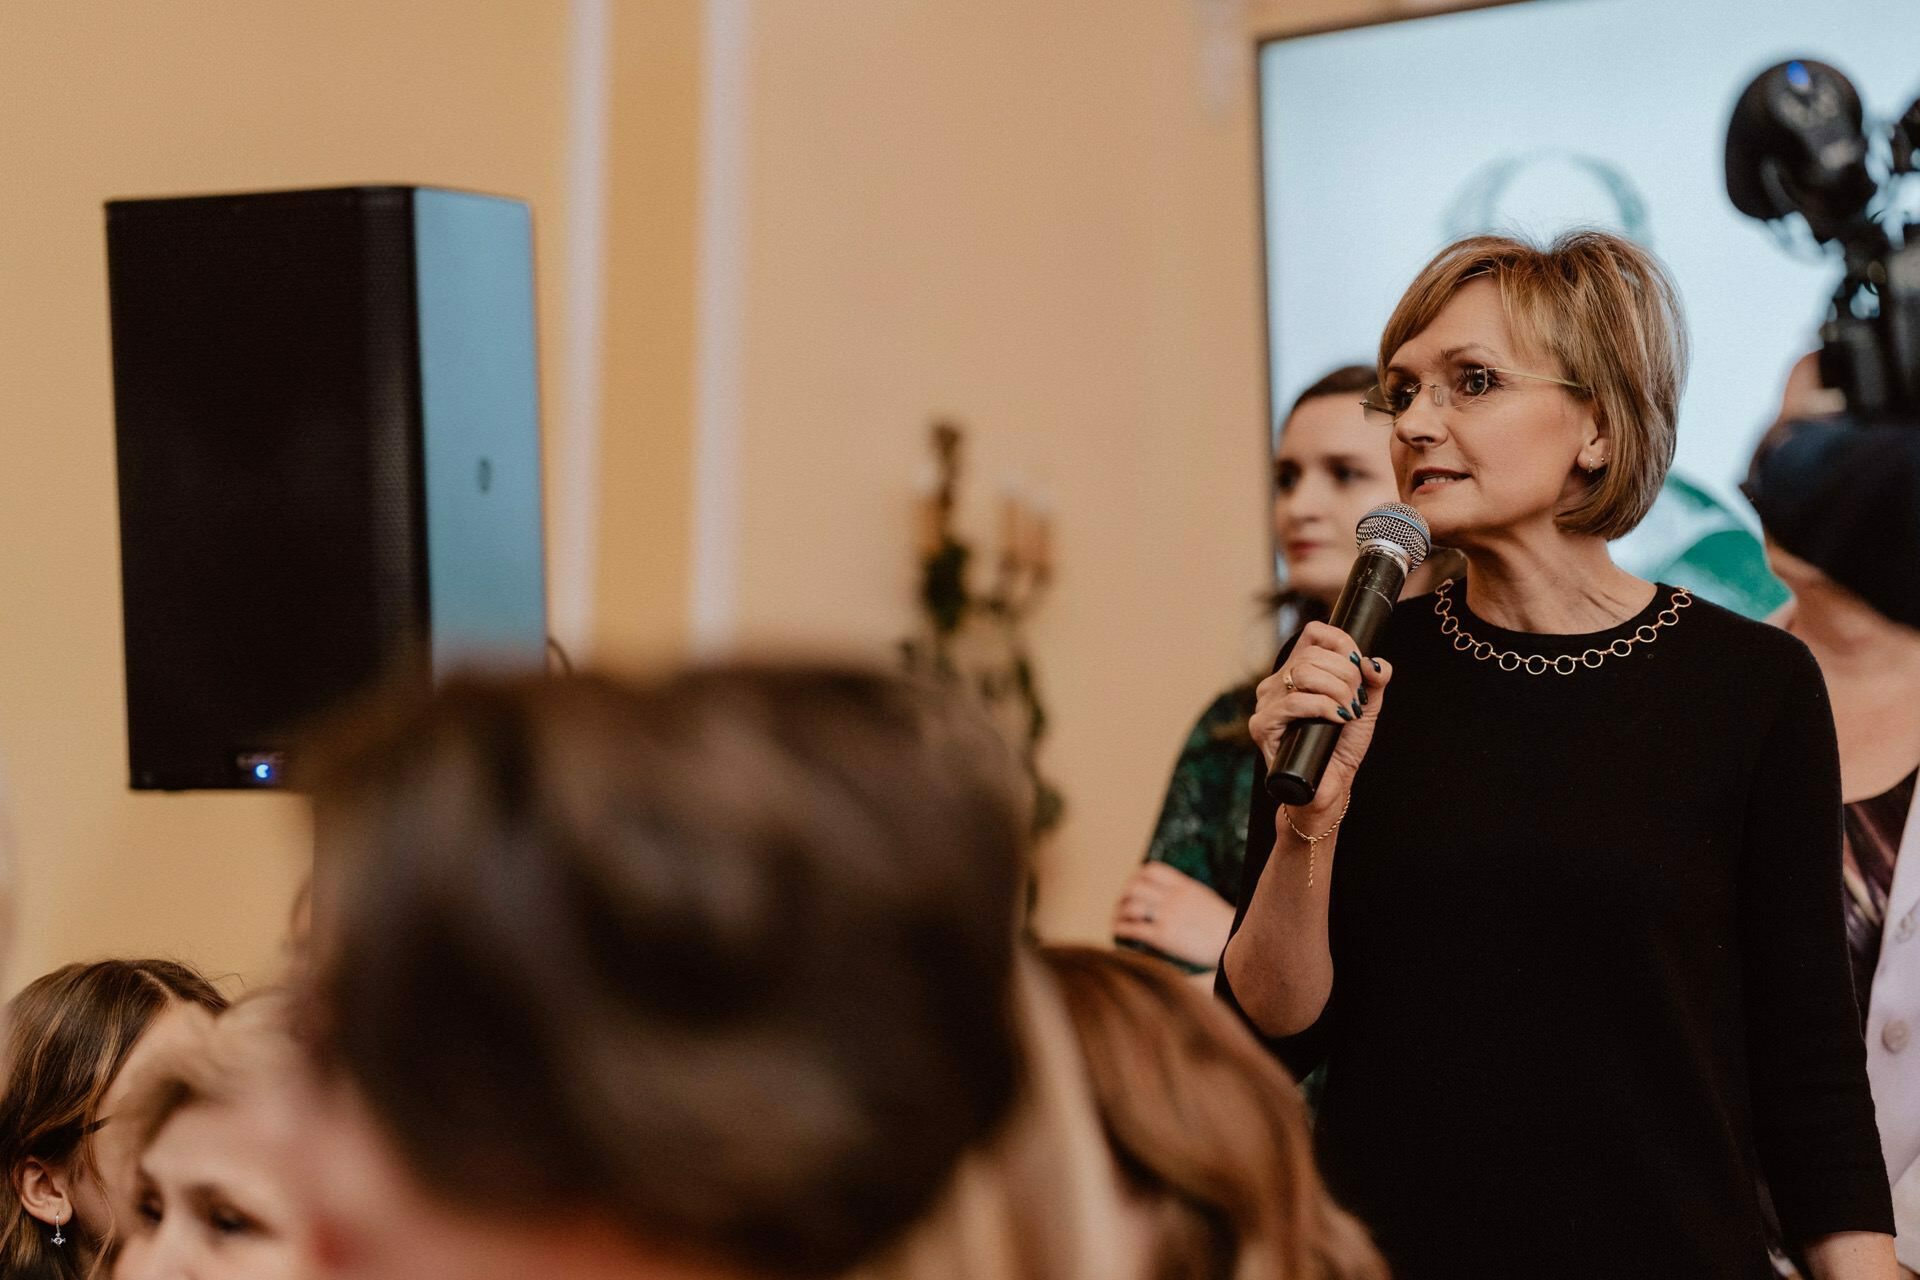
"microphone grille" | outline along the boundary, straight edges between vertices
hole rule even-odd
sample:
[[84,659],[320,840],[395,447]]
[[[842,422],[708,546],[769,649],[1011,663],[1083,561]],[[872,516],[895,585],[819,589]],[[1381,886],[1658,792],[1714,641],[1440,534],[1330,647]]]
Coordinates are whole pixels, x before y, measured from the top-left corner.
[[1431,549],[1431,533],[1423,517],[1411,506],[1398,502],[1383,504],[1370,510],[1357,524],[1356,543],[1363,548],[1369,542],[1382,540],[1393,543],[1408,554],[1411,568],[1416,568],[1425,561]]

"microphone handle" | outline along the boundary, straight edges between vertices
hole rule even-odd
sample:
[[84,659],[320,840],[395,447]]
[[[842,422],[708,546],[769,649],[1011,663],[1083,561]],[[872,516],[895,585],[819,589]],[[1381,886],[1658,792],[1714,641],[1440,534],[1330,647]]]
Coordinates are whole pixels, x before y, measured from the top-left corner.
[[[1329,624],[1349,634],[1363,657],[1372,650],[1392,611],[1408,572],[1404,562],[1387,552],[1372,547],[1361,552],[1330,617]],[[1273,803],[1294,806],[1307,805],[1316,794],[1343,725],[1323,720],[1300,720],[1290,725],[1282,735],[1275,760],[1266,778],[1266,792]]]

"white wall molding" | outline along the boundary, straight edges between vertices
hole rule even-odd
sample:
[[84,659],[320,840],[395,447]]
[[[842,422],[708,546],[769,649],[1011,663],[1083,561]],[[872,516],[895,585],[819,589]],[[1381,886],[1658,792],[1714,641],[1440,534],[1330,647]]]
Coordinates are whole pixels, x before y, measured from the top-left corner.
[[736,636],[746,307],[747,197],[751,0],[705,0],[697,262],[697,341],[695,378],[693,508],[689,615],[690,643],[697,654],[725,649]]
[[565,345],[560,366],[562,416],[558,426],[551,491],[555,503],[550,590],[551,630],[576,660],[590,658],[596,588],[602,416],[604,392],[609,124],[612,47],[612,0],[570,0],[565,225],[566,229],[563,301]]

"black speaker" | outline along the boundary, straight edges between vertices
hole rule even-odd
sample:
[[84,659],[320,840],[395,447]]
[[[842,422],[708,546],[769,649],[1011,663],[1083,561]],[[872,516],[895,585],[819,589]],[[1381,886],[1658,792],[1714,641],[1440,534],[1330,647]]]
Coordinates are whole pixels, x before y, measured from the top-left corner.
[[459,665],[542,665],[546,631],[530,210],[519,201],[421,187],[368,187],[108,202],[106,216],[117,442],[130,785],[165,790],[278,786],[293,733],[355,691],[397,673],[431,679]]

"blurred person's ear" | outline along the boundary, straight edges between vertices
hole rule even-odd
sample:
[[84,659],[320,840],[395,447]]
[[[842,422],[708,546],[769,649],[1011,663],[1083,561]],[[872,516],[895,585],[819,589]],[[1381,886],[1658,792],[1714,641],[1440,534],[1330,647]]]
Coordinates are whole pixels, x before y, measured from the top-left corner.
[[[1792,594],[1792,598],[1771,621],[1790,631],[1794,629],[1792,624],[1804,607],[1817,607],[1819,614],[1830,622],[1843,621],[1854,626],[1884,622],[1884,618],[1872,604],[1813,564],[1787,551],[1769,536],[1764,544],[1769,568]],[[1805,604],[1810,599],[1815,603],[1810,606]]]
[[1842,392],[1825,386],[1819,367],[1818,352],[1805,354],[1791,368],[1785,385],[1779,416],[1782,421],[1828,416],[1846,411],[1846,403]]
[[1780,547],[1770,536],[1765,541],[1765,550],[1770,569],[1787,587],[1797,595],[1806,590],[1833,585],[1831,579],[1817,568]]
[[585,1206],[557,1204],[549,1217],[537,1219],[455,1203],[423,1185],[409,1169],[393,1141],[350,1084],[336,1080],[316,1083],[302,1094],[305,1158],[294,1172],[294,1195],[306,1222],[304,1248],[312,1276],[333,1280],[521,1280],[531,1276],[565,1276],[593,1280],[643,1276],[655,1280],[718,1280],[748,1273],[656,1248]]
[[[1821,607],[1831,609],[1837,607],[1842,613],[1872,615],[1874,611],[1871,605],[1817,566],[1784,549],[1772,537],[1766,537],[1764,543],[1769,568],[1793,595],[1793,605],[1809,596],[1819,596]],[[1795,611],[1790,608],[1784,612],[1791,618]]]
[[295,897],[289,913],[287,938],[284,945],[285,953],[296,969],[303,965],[308,957],[312,930],[313,908],[313,878],[309,874],[303,881]]
[[64,1171],[38,1158],[27,1158],[15,1173],[16,1189],[24,1209],[38,1221],[53,1227],[63,1227],[74,1218],[74,1208],[69,1179]]

